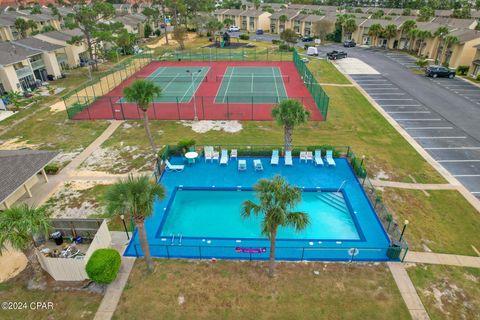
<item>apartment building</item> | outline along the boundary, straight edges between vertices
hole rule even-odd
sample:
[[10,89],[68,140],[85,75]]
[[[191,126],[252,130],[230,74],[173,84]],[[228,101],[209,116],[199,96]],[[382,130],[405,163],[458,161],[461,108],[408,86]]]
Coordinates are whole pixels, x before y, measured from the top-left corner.
[[247,10],[239,14],[240,21],[239,28],[248,32],[254,32],[258,29],[268,30],[270,23],[270,19],[271,14],[269,12],[265,12],[260,10]]
[[279,34],[287,29],[294,29],[294,18],[300,14],[300,10],[292,9],[284,9],[273,13],[270,17],[270,25],[269,30],[271,33],[275,33]]

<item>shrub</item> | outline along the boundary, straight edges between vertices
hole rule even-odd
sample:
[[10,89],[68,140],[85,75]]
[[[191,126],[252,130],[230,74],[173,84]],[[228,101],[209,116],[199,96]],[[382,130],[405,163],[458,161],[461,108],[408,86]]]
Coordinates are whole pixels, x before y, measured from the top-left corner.
[[248,34],[240,34],[239,37],[241,40],[249,40],[249,38],[250,38]]
[[46,165],[44,169],[47,174],[57,174],[60,169],[60,166],[56,163],[52,163],[50,164]]
[[100,284],[108,284],[112,282],[116,279],[120,266],[121,262],[121,258],[119,252],[113,249],[105,248],[103,249],[99,249],[94,252],[87,263],[86,267],[86,271],[89,278],[93,281]]
[[189,147],[195,146],[196,142],[194,139],[192,139],[186,138],[181,140],[177,143],[177,147],[182,150],[186,151]]
[[416,61],[416,63],[419,67],[423,68],[427,66],[428,65],[428,61],[424,59],[420,59]]
[[463,65],[462,65],[458,67],[456,71],[458,73],[456,74],[462,75],[466,75],[469,69],[469,66]]
[[477,74],[476,80],[479,81],[480,81],[480,73],[478,76]]
[[279,50],[282,51],[290,51],[291,49],[288,44],[280,44],[279,46]]
[[282,40],[276,39],[272,39],[272,44],[277,45],[281,44],[284,42]]

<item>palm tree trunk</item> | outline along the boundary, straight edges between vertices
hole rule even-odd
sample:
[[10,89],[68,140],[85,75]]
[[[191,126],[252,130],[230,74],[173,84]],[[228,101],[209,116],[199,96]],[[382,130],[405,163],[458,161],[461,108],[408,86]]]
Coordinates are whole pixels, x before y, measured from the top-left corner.
[[38,257],[36,254],[36,249],[34,245],[33,246],[33,242],[25,252],[24,252],[27,259],[32,272],[32,277],[30,280],[32,283],[28,285],[33,288],[37,288],[41,287],[45,285],[45,279],[44,275],[43,270],[38,259]]
[[285,126],[284,129],[284,142],[285,150],[288,151],[292,150],[292,142],[293,128],[289,126]]
[[150,252],[149,246],[145,229],[144,224],[144,220],[139,220],[141,221],[136,221],[136,224],[138,231],[140,243],[144,257],[145,260],[147,265],[147,270],[151,272],[152,270],[153,272],[153,264]]
[[157,149],[154,142],[149,126],[149,121],[148,116],[147,109],[142,109],[143,113],[143,117],[145,130],[151,146],[152,150],[153,153],[156,158],[157,155]]
[[270,246],[269,265],[269,275],[270,277],[274,277],[275,273],[275,250],[277,229],[274,229],[271,234],[270,237]]

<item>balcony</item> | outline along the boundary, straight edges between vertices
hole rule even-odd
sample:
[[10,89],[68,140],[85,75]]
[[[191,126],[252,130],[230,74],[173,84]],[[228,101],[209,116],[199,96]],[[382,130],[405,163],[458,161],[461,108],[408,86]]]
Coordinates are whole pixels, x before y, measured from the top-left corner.
[[15,70],[18,78],[20,79],[33,74],[32,69],[28,66],[21,68]]
[[58,54],[57,53],[56,58],[59,64],[64,63],[62,62],[67,62],[67,58],[66,54]]
[[31,61],[31,65],[33,70],[35,70],[45,67],[44,61],[42,60],[34,60],[36,61]]

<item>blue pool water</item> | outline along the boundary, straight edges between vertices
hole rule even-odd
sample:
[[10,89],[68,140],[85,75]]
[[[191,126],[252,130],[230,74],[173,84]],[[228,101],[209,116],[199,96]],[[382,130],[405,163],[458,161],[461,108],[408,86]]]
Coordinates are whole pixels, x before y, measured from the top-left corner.
[[[276,255],[279,260],[334,260],[347,261],[351,259],[367,261],[388,261],[386,254],[390,241],[369,201],[346,159],[336,158],[336,167],[317,167],[310,163],[300,163],[298,159],[294,159],[293,166],[284,166],[282,157],[278,166],[269,165],[269,159],[261,158],[265,170],[257,173],[253,169],[253,158],[239,158],[247,160],[247,171],[238,172],[235,159],[225,166],[199,159],[196,164],[187,167],[181,172],[165,172],[159,182],[166,187],[166,198],[156,201],[153,215],[146,220],[145,226],[152,256],[161,257],[195,258],[254,259],[268,259],[269,240],[260,234],[259,218],[246,221],[240,219],[239,209],[242,201],[255,198],[251,191],[256,182],[262,178],[272,178],[276,175],[281,175],[291,184],[301,188],[303,201],[297,208],[308,212],[312,222],[308,229],[300,233],[287,229],[282,229],[277,240],[277,248]],[[135,233],[124,254],[128,256],[142,256],[137,234]],[[183,158],[173,158],[169,161],[174,164],[183,164]],[[261,249],[256,253],[245,253],[242,249]]]
[[[252,216],[247,219],[242,219],[240,214],[242,203],[246,200],[257,202],[254,191],[218,191],[196,190],[177,190],[173,201],[161,230],[161,236],[181,235],[185,238],[190,237],[229,238],[248,238],[253,239],[262,237],[260,226],[262,218],[257,216]],[[300,232],[296,232],[292,227],[279,228],[277,239],[297,239],[330,240],[336,239],[351,240],[359,240],[360,238],[353,219],[343,197],[342,193],[328,192],[302,192],[302,202],[292,210],[306,212],[310,220],[308,227]]]

